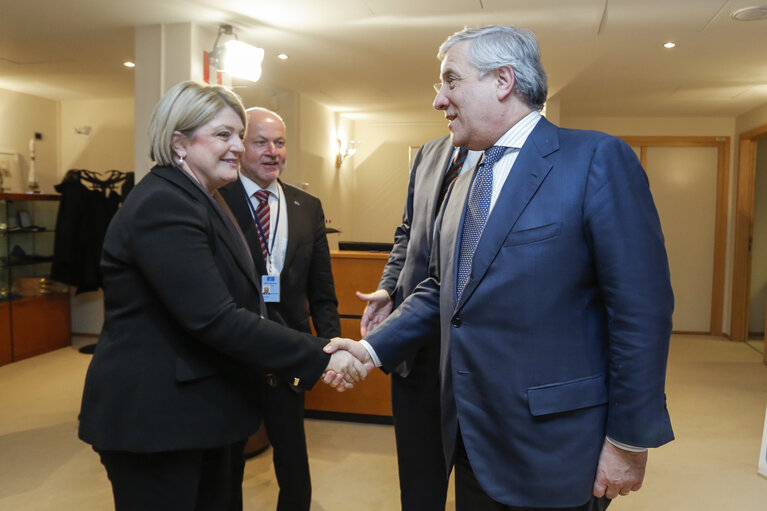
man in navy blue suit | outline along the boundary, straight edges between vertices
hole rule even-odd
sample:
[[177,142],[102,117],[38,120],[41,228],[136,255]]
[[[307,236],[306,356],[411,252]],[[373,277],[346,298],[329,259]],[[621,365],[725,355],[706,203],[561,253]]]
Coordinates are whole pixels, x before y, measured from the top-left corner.
[[440,48],[441,78],[433,106],[445,112],[454,145],[486,152],[475,171],[458,177],[437,221],[430,274],[396,310],[360,343],[341,341],[333,343],[390,371],[436,332],[441,334],[440,372],[443,445],[448,467],[455,467],[457,510],[561,509],[588,510],[642,487],[648,450],[673,440],[664,392],[673,300],[663,235],[646,176],[633,151],[619,139],[597,132],[561,129],[539,115],[548,90],[536,40],[531,32],[500,25],[454,33]]

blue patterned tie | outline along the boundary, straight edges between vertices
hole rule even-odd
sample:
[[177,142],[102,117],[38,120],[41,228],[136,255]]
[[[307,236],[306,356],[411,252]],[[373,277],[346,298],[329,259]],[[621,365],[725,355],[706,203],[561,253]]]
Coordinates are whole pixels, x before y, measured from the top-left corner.
[[494,165],[503,155],[508,148],[503,146],[493,146],[485,151],[483,160],[477,172],[467,201],[465,217],[461,238],[456,287],[457,298],[460,298],[471,271],[473,256],[482,233],[489,213],[492,193],[493,176],[492,169]]

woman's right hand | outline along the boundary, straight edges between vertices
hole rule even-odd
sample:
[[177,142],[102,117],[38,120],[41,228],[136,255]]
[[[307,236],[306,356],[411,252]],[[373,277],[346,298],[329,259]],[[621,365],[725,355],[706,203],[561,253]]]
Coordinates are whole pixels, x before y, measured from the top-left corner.
[[[366,378],[368,373],[369,368],[372,369],[372,364],[366,350],[356,342],[350,339],[335,338],[331,344],[340,349],[336,349],[331,355],[330,361],[326,369],[323,377],[323,381],[340,392],[353,388],[354,383],[360,382]],[[365,359],[363,363],[358,357]]]

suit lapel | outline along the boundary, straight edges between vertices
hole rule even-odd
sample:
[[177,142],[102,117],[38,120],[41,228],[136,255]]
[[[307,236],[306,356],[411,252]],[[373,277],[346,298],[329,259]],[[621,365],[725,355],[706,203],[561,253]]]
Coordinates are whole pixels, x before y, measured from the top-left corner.
[[471,172],[467,172],[459,176],[454,182],[451,190],[444,200],[442,222],[439,226],[440,264],[440,289],[448,293],[448,298],[451,305],[455,303],[456,287],[457,264],[460,247],[460,235],[465,215],[465,205],[476,170],[476,166]]
[[303,214],[302,206],[297,199],[293,190],[278,180],[281,188],[285,195],[285,199],[287,215],[287,230],[288,236],[285,257],[283,265],[283,273],[291,267],[291,263],[296,251],[296,239],[301,237],[296,235],[292,235],[291,231],[295,234],[302,224],[301,222]]
[[245,190],[239,177],[237,180],[221,188],[220,192],[229,205],[244,235],[253,258],[257,271],[261,275],[266,274],[266,265],[261,250],[258,231],[255,225],[246,194]]
[[[437,204],[443,181],[449,165],[451,161],[454,147],[452,144],[450,135],[446,135],[442,139],[435,147],[435,154],[430,157],[432,164],[419,165],[430,175],[423,176],[424,181],[432,184],[431,188],[426,188],[424,196],[427,202],[426,207],[430,221],[429,226],[433,226],[439,213],[437,209]],[[433,246],[434,238],[434,228],[426,228],[426,234],[429,247]],[[440,174],[434,179],[431,178],[431,172]],[[472,174],[468,172],[465,174]]]
[[428,196],[428,209],[431,220],[435,219],[438,213],[436,207],[441,190],[443,181],[449,165],[452,159],[453,150],[453,146],[448,135],[439,146],[439,150],[434,159],[435,163],[432,167],[431,171],[439,174],[438,178],[430,180],[433,185],[431,192]]
[[468,300],[488,269],[517,220],[553,166],[544,158],[558,149],[557,127],[542,118],[531,133],[521,149],[489,217],[475,252],[472,263],[472,278],[467,284],[457,305],[459,308]]
[[161,167],[154,170],[158,175],[180,187],[205,204],[212,213],[210,216],[212,220],[217,234],[223,241],[233,256],[237,264],[255,287],[260,290],[252,270],[253,266],[251,261],[244,259],[249,256],[244,250],[240,242],[234,239],[230,233],[230,229],[227,225],[228,219],[223,219],[218,209],[214,207],[212,202],[214,199],[205,196],[205,192],[200,189],[185,176],[181,175],[182,170],[166,167]]

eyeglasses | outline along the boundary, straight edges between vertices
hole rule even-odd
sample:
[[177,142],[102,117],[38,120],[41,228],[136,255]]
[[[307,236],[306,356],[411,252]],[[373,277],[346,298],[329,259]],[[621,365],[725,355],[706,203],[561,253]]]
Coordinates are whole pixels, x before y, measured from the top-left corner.
[[439,94],[443,87],[447,84],[448,89],[452,91],[456,86],[459,81],[463,80],[463,78],[455,77],[449,77],[446,81],[442,81],[434,83],[433,87],[436,93]]

